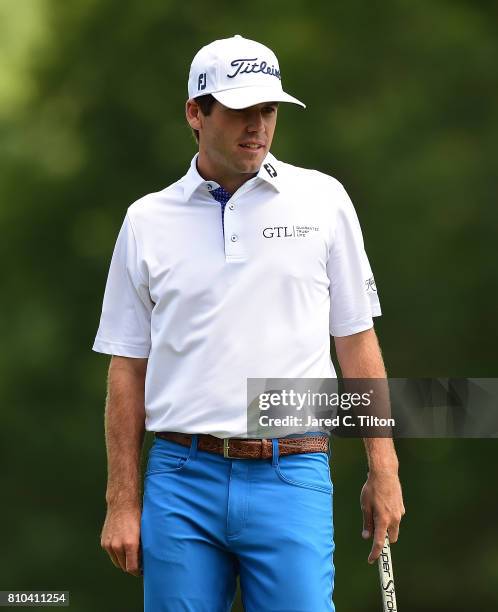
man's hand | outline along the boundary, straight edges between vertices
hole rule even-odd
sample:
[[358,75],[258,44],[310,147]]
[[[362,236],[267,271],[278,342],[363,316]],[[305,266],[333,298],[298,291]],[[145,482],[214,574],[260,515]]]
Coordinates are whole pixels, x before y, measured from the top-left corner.
[[115,566],[137,577],[141,575],[140,542],[140,528],[141,512],[140,508],[115,509],[108,507],[107,513],[104,524],[101,537],[101,546],[106,550]]
[[400,520],[405,513],[400,482],[398,476],[397,470],[388,469],[380,471],[369,472],[367,480],[361,491],[360,502],[363,515],[363,527],[362,538],[367,539],[374,535],[372,547],[368,560],[371,565],[380,556],[385,540],[386,533],[388,530],[390,543],[396,542],[398,538]]

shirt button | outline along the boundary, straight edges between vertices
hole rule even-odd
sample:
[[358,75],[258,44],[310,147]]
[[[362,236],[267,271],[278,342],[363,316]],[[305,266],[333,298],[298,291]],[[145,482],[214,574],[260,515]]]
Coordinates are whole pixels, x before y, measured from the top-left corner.
[[207,189],[211,191],[213,189],[213,185],[209,183],[207,185]]
[[232,242],[236,242],[238,239],[237,234],[236,236],[235,234],[231,236],[231,240]]
[[230,204],[229,207],[230,210],[234,210],[235,208],[234,204]]

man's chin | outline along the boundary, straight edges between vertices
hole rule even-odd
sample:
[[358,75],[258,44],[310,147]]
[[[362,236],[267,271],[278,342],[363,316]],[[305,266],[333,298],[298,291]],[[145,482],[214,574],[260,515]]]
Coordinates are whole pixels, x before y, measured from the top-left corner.
[[261,160],[257,160],[244,162],[239,164],[239,171],[244,174],[256,174],[259,172],[262,162],[262,158]]
[[255,153],[248,153],[242,150],[242,155],[237,155],[238,160],[237,158],[236,162],[241,172],[246,173],[258,173],[261,166],[266,155],[266,148]]

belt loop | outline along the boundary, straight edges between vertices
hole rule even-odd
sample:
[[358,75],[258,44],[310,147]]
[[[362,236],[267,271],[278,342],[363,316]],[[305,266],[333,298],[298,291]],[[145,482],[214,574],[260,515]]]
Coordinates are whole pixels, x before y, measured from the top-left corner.
[[197,458],[198,440],[198,435],[196,434],[192,434],[191,443],[189,451],[188,459],[194,460]]
[[278,438],[273,438],[272,441],[272,466],[274,467],[278,467],[279,449],[278,442]]

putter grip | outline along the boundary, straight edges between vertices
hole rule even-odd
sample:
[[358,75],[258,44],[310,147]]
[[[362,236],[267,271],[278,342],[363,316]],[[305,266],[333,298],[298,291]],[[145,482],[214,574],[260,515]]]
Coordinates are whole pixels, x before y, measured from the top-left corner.
[[387,534],[382,551],[378,561],[381,591],[383,604],[383,612],[397,612],[398,608],[397,607],[395,591],[393,570],[390,547],[389,538]]

